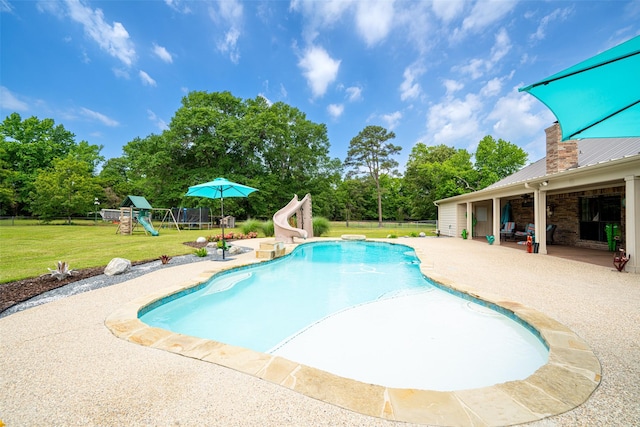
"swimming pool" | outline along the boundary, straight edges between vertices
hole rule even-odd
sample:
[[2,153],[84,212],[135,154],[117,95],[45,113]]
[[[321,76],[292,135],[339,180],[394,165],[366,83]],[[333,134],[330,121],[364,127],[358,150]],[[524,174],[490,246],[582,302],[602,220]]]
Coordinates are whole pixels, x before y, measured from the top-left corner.
[[362,382],[394,387],[446,390],[475,388],[527,377],[547,361],[548,351],[544,344],[522,323],[479,304],[444,291],[422,275],[415,252],[408,246],[376,242],[323,242],[300,245],[288,258],[219,274],[187,294],[148,306],[139,313],[140,320],[150,325],[187,335],[204,338],[279,356]]

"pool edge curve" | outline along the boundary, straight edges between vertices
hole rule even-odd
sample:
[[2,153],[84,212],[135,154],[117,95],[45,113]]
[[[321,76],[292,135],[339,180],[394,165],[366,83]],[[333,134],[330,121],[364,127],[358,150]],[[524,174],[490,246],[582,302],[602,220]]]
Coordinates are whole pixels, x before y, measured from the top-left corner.
[[[345,378],[280,357],[205,339],[188,336],[149,326],[138,319],[139,313],[151,305],[172,296],[196,288],[215,274],[255,264],[256,260],[240,265],[206,272],[192,279],[129,302],[106,318],[105,325],[116,337],[138,344],[217,364],[276,384],[310,397],[366,415],[394,421],[447,426],[456,425],[477,425],[500,426],[531,422],[566,412],[584,403],[599,385],[601,378],[601,366],[597,358],[586,342],[565,326],[540,312],[524,305],[457,284],[422,267],[422,273],[438,285],[460,295],[499,307],[536,331],[549,348],[549,361],[527,378],[475,389],[451,391],[441,391],[395,388],[369,384]],[[415,253],[425,266],[424,255],[417,249]]]

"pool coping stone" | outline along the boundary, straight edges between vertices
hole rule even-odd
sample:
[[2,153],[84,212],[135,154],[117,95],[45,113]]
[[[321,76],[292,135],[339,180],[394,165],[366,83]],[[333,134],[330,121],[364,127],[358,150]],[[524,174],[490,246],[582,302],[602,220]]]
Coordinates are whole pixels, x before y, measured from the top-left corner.
[[[188,336],[149,326],[138,319],[139,313],[150,305],[199,286],[215,274],[261,262],[270,262],[258,259],[238,266],[227,266],[205,272],[194,278],[127,303],[106,318],[105,325],[115,336],[128,341],[223,366],[282,386],[312,398],[366,415],[397,421],[444,426],[502,426],[535,421],[569,411],[585,402],[598,386],[601,379],[601,364],[586,342],[565,326],[542,313],[516,302],[505,300],[499,296],[480,292],[471,287],[456,283],[430,270],[423,252],[416,249],[423,274],[440,287],[446,288],[455,293],[499,307],[534,328],[549,349],[548,362],[524,380],[503,383],[481,388],[448,392],[428,390],[402,389],[369,384],[345,378],[277,356],[200,338]],[[295,247],[287,244],[287,255]]]

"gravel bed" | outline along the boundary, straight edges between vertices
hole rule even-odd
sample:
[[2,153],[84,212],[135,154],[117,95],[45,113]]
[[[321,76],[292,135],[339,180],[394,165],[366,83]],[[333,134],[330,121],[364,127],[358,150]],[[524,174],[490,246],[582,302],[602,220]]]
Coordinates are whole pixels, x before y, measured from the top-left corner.
[[[196,256],[192,254],[172,257],[168,264],[162,264],[160,260],[133,266],[126,272],[122,274],[111,276],[103,274],[80,280],[40,294],[30,299],[14,305],[0,313],[0,318],[34,307],[74,295],[118,284],[141,276],[154,271],[175,266],[206,261],[229,261],[234,259],[232,255],[225,254],[225,259],[214,251],[211,251],[208,256],[204,257]],[[251,251],[251,248],[237,246],[242,250],[238,253],[245,253]]]

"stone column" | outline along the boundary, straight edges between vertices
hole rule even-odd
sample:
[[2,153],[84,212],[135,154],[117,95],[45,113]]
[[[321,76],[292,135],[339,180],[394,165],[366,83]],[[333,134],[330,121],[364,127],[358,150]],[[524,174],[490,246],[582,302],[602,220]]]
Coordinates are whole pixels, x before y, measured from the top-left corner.
[[492,232],[495,239],[494,244],[500,245],[501,243],[500,235],[501,223],[501,198],[493,198],[493,211]]
[[625,227],[626,230],[625,235],[624,248],[627,254],[631,256],[626,266],[625,271],[632,273],[640,273],[640,261],[638,258],[640,255],[640,176],[627,176],[625,179],[625,212],[626,216]]
[[538,252],[541,254],[547,254],[546,229],[547,225],[546,216],[546,191],[540,190],[534,191],[534,207],[535,237],[535,242],[540,244]]

